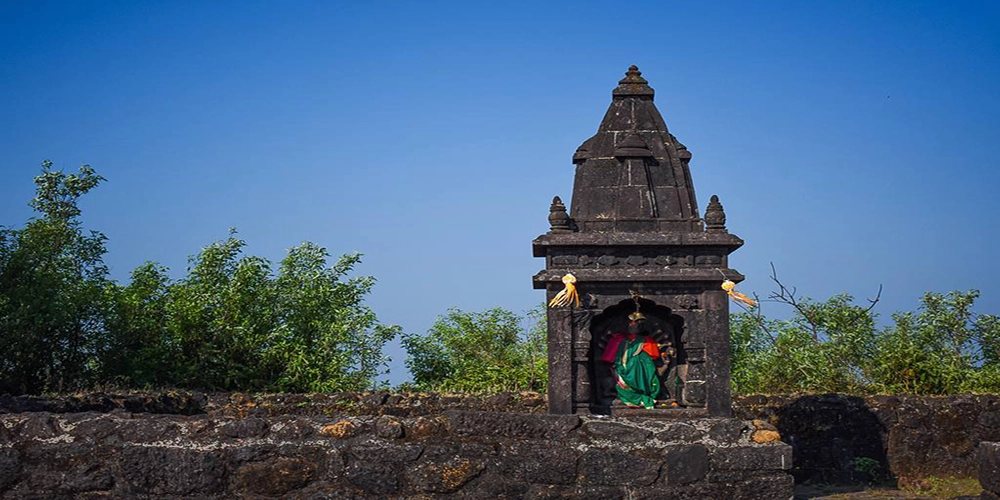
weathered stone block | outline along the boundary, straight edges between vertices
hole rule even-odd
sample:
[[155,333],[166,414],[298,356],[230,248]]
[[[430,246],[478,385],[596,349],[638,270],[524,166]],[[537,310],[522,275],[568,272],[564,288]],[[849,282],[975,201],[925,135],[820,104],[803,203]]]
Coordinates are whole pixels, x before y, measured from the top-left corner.
[[483,472],[475,481],[465,488],[463,488],[463,492],[468,491],[471,498],[524,498],[527,496],[531,483],[514,479],[501,474]]
[[980,483],[985,491],[995,495],[1000,496],[1000,443],[994,442],[984,442],[979,445],[979,454],[978,458],[979,466],[978,471]]
[[132,446],[125,449],[122,456],[122,471],[132,493],[160,495],[209,495],[220,493],[226,486],[226,469],[222,454],[217,452],[204,452],[182,449]]
[[675,485],[682,485],[700,481],[705,478],[709,467],[708,449],[702,445],[682,446],[670,447],[665,450],[666,454],[664,465],[664,473],[666,484]]
[[711,427],[708,434],[709,438],[717,442],[724,444],[734,443],[738,441],[749,429],[746,421],[737,419],[723,419]]
[[492,443],[462,442],[446,441],[433,444],[426,444],[423,452],[418,459],[422,462],[443,462],[453,458],[476,458],[481,459],[489,457],[496,457],[499,453],[499,445]]
[[648,486],[658,479],[662,462],[654,459],[642,457],[619,451],[589,450],[580,457],[578,471],[578,477],[581,484],[586,485],[612,485],[635,486]]
[[17,450],[9,448],[0,448],[0,493],[4,492],[18,481],[21,470],[20,454]]
[[391,416],[383,415],[376,420],[375,425],[375,434],[379,437],[385,439],[399,439],[404,437],[405,431],[403,422],[399,418]]
[[783,473],[756,475],[737,483],[737,488],[732,494],[732,498],[738,498],[742,500],[762,500],[791,499],[794,491],[794,481],[791,475]]
[[602,500],[625,499],[629,491],[625,488],[613,486],[591,485],[563,486],[555,485],[532,485],[523,498],[528,499],[563,499],[586,500]]
[[402,470],[398,469],[398,464],[359,462],[352,462],[347,465],[344,476],[349,483],[363,490],[370,495],[384,495],[397,493],[400,489],[401,485]]
[[308,438],[316,434],[316,429],[314,425],[306,419],[298,417],[291,417],[278,420],[271,425],[269,431],[269,435],[278,440],[295,440]]
[[477,476],[484,470],[485,466],[482,461],[462,458],[454,458],[446,462],[434,462],[422,463],[407,469],[406,476],[409,484],[418,491],[428,493],[451,493],[459,489],[466,483]]
[[222,425],[219,429],[221,436],[237,439],[243,439],[263,436],[267,433],[268,425],[263,419],[255,417],[249,417],[228,422]]
[[446,411],[445,415],[450,424],[451,432],[459,436],[478,435],[499,436],[517,438],[540,439],[557,439],[565,436],[581,425],[579,417],[572,415],[546,415],[542,416],[508,413],[499,413],[460,411]]
[[240,493],[275,495],[282,495],[305,486],[312,480],[317,469],[317,464],[299,458],[277,458],[279,459],[247,464],[236,470],[233,481],[235,492]]
[[411,462],[417,460],[423,451],[423,446],[416,444],[405,443],[407,444],[362,444],[350,446],[347,450],[348,458],[375,463],[388,463]]
[[522,442],[520,443],[511,443],[509,448],[503,452],[499,467],[499,471],[504,475],[528,483],[553,484],[571,484],[576,480],[579,452],[571,448],[553,446],[548,443]]
[[24,420],[14,427],[12,434],[20,439],[30,438],[45,439],[51,438],[60,433],[55,419],[51,414],[45,413],[29,413]]
[[584,424],[583,429],[592,439],[599,440],[607,440],[612,442],[629,443],[637,443],[647,441],[653,434],[651,430],[623,424],[618,422],[596,421],[590,421]]
[[792,467],[792,448],[784,443],[755,446],[741,446],[712,448],[710,452],[710,463],[712,471],[739,470],[785,470]]
[[655,438],[664,442],[669,442],[688,443],[700,440],[705,435],[702,431],[689,424],[681,422],[667,424],[664,429],[655,433]]

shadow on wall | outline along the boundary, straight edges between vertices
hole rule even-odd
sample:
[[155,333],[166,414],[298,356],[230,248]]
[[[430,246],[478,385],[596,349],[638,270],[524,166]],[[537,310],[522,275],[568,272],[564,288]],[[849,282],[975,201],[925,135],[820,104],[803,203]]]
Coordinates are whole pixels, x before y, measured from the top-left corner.
[[794,465],[792,471],[796,483],[865,484],[894,482],[886,451],[887,428],[883,425],[878,416],[861,397],[832,394],[800,397],[781,407],[774,409],[773,420],[784,441],[793,447]]

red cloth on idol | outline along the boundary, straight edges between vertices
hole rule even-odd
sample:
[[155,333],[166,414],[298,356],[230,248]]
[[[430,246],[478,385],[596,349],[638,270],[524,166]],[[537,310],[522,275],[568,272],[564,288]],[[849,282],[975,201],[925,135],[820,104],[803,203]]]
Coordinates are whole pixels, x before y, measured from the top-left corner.
[[[615,361],[615,355],[621,343],[625,340],[635,338],[636,334],[616,333],[612,333],[609,338],[606,346],[600,358],[599,359],[604,362],[611,363]],[[647,353],[651,358],[655,360],[661,356],[657,345],[650,336],[644,336],[643,343],[643,351]]]

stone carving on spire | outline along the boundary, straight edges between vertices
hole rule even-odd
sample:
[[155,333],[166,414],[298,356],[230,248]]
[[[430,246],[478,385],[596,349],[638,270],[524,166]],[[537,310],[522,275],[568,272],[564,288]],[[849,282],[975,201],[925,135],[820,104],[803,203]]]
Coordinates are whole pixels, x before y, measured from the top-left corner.
[[550,223],[550,234],[555,233],[567,233],[572,231],[569,217],[565,206],[559,197],[557,196],[553,198],[548,219]]

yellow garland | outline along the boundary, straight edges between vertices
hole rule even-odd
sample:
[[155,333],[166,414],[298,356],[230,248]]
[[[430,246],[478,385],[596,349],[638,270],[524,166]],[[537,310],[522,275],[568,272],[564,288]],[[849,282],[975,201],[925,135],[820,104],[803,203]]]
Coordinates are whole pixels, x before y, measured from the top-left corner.
[[722,284],[722,289],[726,291],[729,297],[733,299],[734,301],[746,304],[752,307],[756,305],[756,301],[739,292],[735,291],[736,284],[730,280],[725,280]]
[[563,307],[571,304],[571,303],[578,307],[580,306],[580,300],[574,284],[577,280],[573,275],[568,273],[562,278],[565,288],[556,295],[549,303],[549,307]]

